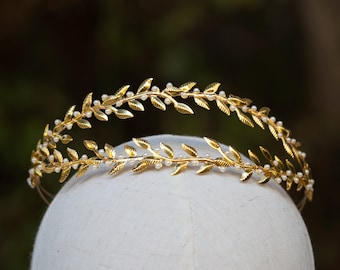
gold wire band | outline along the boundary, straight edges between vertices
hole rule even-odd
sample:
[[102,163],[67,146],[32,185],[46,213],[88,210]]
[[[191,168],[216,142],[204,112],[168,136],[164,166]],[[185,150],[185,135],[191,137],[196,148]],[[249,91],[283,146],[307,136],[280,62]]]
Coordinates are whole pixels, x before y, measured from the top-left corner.
[[[207,86],[203,92],[194,87],[196,83],[188,82],[178,87],[174,86],[169,82],[163,90],[155,86],[151,86],[152,78],[148,78],[140,85],[136,93],[128,91],[129,85],[122,86],[114,95],[102,95],[101,100],[92,100],[92,93],[88,94],[83,102],[81,111],[76,111],[74,105],[67,111],[63,120],[56,119],[51,130],[48,124],[43,133],[43,137],[37,144],[36,149],[32,151],[31,160],[32,166],[29,171],[28,184],[33,188],[38,188],[40,195],[47,193],[41,186],[40,180],[44,173],[61,173],[59,182],[65,182],[73,168],[76,172],[76,176],[82,176],[90,166],[96,167],[100,164],[108,164],[112,166],[109,173],[113,175],[122,170],[129,160],[138,162],[132,171],[137,173],[151,167],[158,169],[164,164],[168,166],[174,165],[173,176],[186,170],[189,163],[202,164],[196,172],[199,174],[206,173],[214,167],[218,168],[222,171],[228,167],[234,167],[243,170],[240,180],[246,182],[254,173],[262,175],[259,184],[266,184],[271,178],[278,183],[284,182],[286,190],[290,190],[294,183],[298,191],[304,189],[305,195],[299,206],[301,209],[306,201],[312,201],[314,181],[311,177],[311,171],[306,159],[306,154],[299,150],[301,145],[296,139],[290,137],[290,131],[283,127],[282,121],[277,121],[275,117],[269,115],[270,108],[265,107],[258,109],[252,104],[252,100],[231,95],[227,97],[224,91],[217,92],[221,83],[213,83]],[[95,154],[91,158],[86,155],[80,156],[76,150],[67,147],[67,158],[56,148],[59,142],[67,145],[74,139],[63,131],[71,130],[75,124],[82,129],[92,128],[88,119],[94,115],[99,121],[108,121],[108,116],[113,114],[120,119],[125,119],[135,117],[130,110],[121,108],[124,104],[133,111],[144,111],[143,101],[150,99],[152,105],[158,109],[165,111],[168,105],[172,105],[180,114],[194,114],[192,108],[186,104],[177,100],[192,98],[197,105],[207,110],[211,109],[209,103],[215,103],[220,110],[228,116],[233,112],[243,124],[254,127],[254,123],[264,130],[266,125],[274,138],[282,143],[283,147],[290,157],[283,162],[277,155],[272,155],[264,146],[259,146],[261,160],[252,150],[248,150],[248,155],[252,163],[243,161],[241,155],[237,150],[230,146],[228,151],[224,151],[216,140],[204,137],[208,145],[220,154],[219,158],[200,157],[194,147],[182,143],[182,148],[189,155],[176,157],[170,145],[160,143],[160,150],[152,148],[146,140],[141,138],[133,138],[134,144],[138,147],[146,150],[151,154],[147,156],[139,156],[135,147],[128,145],[123,146],[127,156],[116,156],[114,147],[107,143],[100,150],[96,141],[84,140],[84,146]],[[292,161],[296,162],[299,166],[299,171],[295,167]],[[261,162],[262,158],[266,162]]]

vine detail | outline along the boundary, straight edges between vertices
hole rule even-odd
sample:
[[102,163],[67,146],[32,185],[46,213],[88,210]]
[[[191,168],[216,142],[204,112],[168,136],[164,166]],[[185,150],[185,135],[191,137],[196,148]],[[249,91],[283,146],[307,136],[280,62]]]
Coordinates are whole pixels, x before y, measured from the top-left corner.
[[[77,177],[83,175],[92,166],[96,167],[101,164],[111,165],[110,176],[118,173],[124,168],[128,161],[137,161],[137,165],[131,169],[134,173],[139,173],[151,167],[159,169],[164,165],[174,167],[172,175],[176,175],[186,170],[190,163],[201,164],[196,173],[201,174],[209,172],[212,168],[216,167],[223,171],[226,167],[235,167],[243,170],[239,181],[246,181],[255,173],[263,175],[258,184],[266,184],[271,178],[279,184],[285,181],[285,189],[290,190],[294,183],[298,191],[304,189],[305,196],[300,205],[302,208],[306,200],[311,201],[313,197],[313,190],[314,181],[311,177],[311,171],[306,159],[306,154],[300,150],[301,144],[294,139],[290,137],[290,131],[284,127],[282,121],[277,121],[275,117],[269,115],[270,109],[266,107],[257,109],[250,99],[232,95],[226,96],[224,91],[218,91],[221,83],[213,83],[209,85],[202,91],[195,87],[196,82],[188,82],[178,87],[168,83],[163,90],[156,86],[152,86],[152,77],[142,82],[135,93],[129,90],[129,85],[122,86],[114,95],[102,95],[101,100],[93,100],[92,93],[87,94],[82,104],[81,111],[77,111],[75,106],[71,106],[62,120],[56,118],[53,129],[46,125],[42,139],[38,141],[36,149],[32,151],[31,161],[33,165],[29,171],[28,183],[32,188],[36,188],[44,198],[43,192],[47,193],[41,186],[41,178],[44,173],[60,173],[59,183],[65,182],[73,169]],[[219,110],[228,116],[235,112],[239,120],[244,124],[251,127],[257,125],[262,129],[268,128],[275,140],[280,141],[291,160],[287,159],[283,161],[276,155],[271,154],[265,147],[259,146],[260,153],[265,161],[264,165],[259,157],[249,148],[248,155],[252,163],[244,162],[239,151],[230,146],[228,152],[223,151],[219,142],[213,139],[204,137],[205,142],[221,156],[217,158],[200,157],[197,151],[194,147],[185,144],[181,145],[187,157],[176,157],[171,146],[161,142],[159,150],[153,149],[148,141],[142,138],[133,138],[134,146],[124,145],[125,157],[117,157],[113,146],[107,143],[101,149],[94,140],[84,140],[84,146],[94,154],[92,157],[81,155],[74,149],[68,147],[63,155],[57,148],[58,143],[69,144],[73,139],[70,135],[65,133],[76,125],[82,129],[88,129],[92,127],[89,119],[93,116],[100,121],[108,121],[110,115],[114,114],[118,119],[126,119],[134,117],[133,111],[145,111],[144,102],[148,99],[155,108],[164,111],[171,105],[181,114],[194,114],[193,109],[182,101],[191,97],[196,104],[206,110],[210,110],[211,103],[215,103]],[[139,156],[136,147],[147,150],[149,154],[148,156]],[[299,170],[292,164],[293,159],[299,166]],[[127,108],[122,108],[123,104]]]

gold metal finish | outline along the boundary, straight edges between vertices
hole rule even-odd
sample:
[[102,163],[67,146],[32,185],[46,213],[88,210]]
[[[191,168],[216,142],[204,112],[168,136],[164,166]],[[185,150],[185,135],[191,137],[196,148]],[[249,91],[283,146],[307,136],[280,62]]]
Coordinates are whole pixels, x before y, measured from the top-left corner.
[[[234,167],[243,170],[239,180],[246,181],[255,173],[262,176],[258,183],[265,184],[271,179],[278,183],[285,182],[285,189],[290,190],[293,184],[297,184],[297,190],[305,189],[305,196],[300,205],[302,208],[306,200],[311,201],[313,196],[313,189],[314,181],[311,177],[311,171],[306,159],[306,154],[300,150],[301,143],[290,137],[290,131],[283,127],[282,121],[276,121],[275,117],[269,115],[270,109],[266,107],[258,109],[252,104],[252,100],[231,95],[227,97],[224,91],[217,93],[220,83],[212,83],[203,91],[193,87],[197,84],[191,81],[178,87],[168,84],[162,91],[156,86],[151,86],[152,79],[148,78],[140,85],[136,93],[129,91],[128,85],[122,87],[113,95],[103,95],[101,101],[92,99],[92,93],[88,94],[83,102],[81,111],[76,111],[76,106],[72,106],[66,113],[63,120],[56,119],[54,128],[47,125],[42,136],[31,156],[32,167],[29,171],[28,183],[33,188],[38,188],[40,195],[45,191],[41,186],[42,174],[55,172],[61,175],[59,181],[63,183],[74,169],[77,177],[83,175],[89,167],[105,163],[111,166],[110,175],[120,172],[129,161],[137,161],[136,166],[131,170],[137,173],[149,168],[160,169],[164,164],[168,166],[173,165],[174,169],[172,175],[176,175],[187,169],[190,163],[200,165],[197,174],[207,173],[215,167],[223,171],[227,167]],[[242,123],[251,127],[257,125],[263,129],[267,126],[274,139],[281,142],[283,147],[290,157],[283,162],[276,155],[272,155],[267,149],[261,146],[259,148],[262,158],[249,149],[248,156],[253,163],[243,161],[241,155],[237,150],[230,146],[228,151],[223,150],[216,140],[204,137],[206,143],[221,155],[217,159],[205,156],[201,157],[195,148],[185,144],[181,145],[187,156],[180,156],[176,157],[172,147],[164,143],[160,143],[160,150],[152,148],[148,141],[141,138],[133,138],[134,146],[147,150],[149,155],[138,155],[138,150],[129,144],[124,146],[126,157],[116,157],[114,147],[106,143],[102,150],[94,140],[84,140],[84,146],[94,154],[92,157],[80,156],[76,150],[68,147],[64,156],[57,148],[58,143],[67,144],[74,139],[64,132],[73,128],[75,124],[82,129],[92,128],[89,119],[93,116],[100,121],[108,121],[109,115],[114,114],[117,118],[124,119],[135,117],[130,109],[136,111],[145,111],[143,102],[149,99],[155,108],[164,111],[171,105],[181,114],[194,114],[193,108],[182,102],[178,101],[192,98],[197,105],[209,111],[211,104],[215,103],[220,110],[228,116],[234,111]],[[292,163],[298,164],[298,170]],[[127,109],[120,108],[126,104]],[[261,163],[261,159],[266,161]]]

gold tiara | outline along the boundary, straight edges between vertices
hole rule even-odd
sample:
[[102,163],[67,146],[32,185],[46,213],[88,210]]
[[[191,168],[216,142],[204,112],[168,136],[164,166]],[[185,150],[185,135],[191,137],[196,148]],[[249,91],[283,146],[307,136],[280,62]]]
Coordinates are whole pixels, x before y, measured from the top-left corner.
[[[233,167],[242,170],[240,181],[246,181],[255,173],[262,176],[257,183],[264,184],[272,179],[279,184],[284,183],[286,190],[290,190],[294,183],[298,191],[304,190],[305,194],[299,205],[301,209],[306,201],[312,201],[314,181],[311,177],[311,171],[306,159],[306,154],[300,150],[301,144],[290,136],[290,131],[284,127],[282,121],[277,121],[275,117],[269,115],[270,108],[265,107],[258,109],[250,99],[237,97],[218,90],[220,83],[213,83],[207,86],[203,92],[195,86],[196,82],[188,82],[178,87],[168,83],[163,90],[156,86],[151,86],[152,78],[148,78],[140,85],[136,93],[129,91],[129,85],[122,86],[114,95],[102,95],[100,100],[92,100],[92,93],[88,94],[84,100],[80,111],[75,110],[75,106],[71,107],[66,113],[63,120],[55,119],[53,129],[48,124],[43,133],[42,139],[38,141],[36,149],[32,151],[31,160],[32,166],[29,171],[28,184],[33,188],[37,188],[41,196],[45,198],[43,193],[49,194],[41,185],[40,180],[44,173],[60,173],[59,183],[65,182],[73,168],[76,176],[82,176],[91,166],[97,167],[101,164],[106,164],[112,166],[109,174],[113,175],[121,171],[130,160],[138,163],[131,170],[136,173],[141,172],[148,168],[160,169],[164,165],[174,167],[172,175],[176,175],[186,170],[189,164],[200,165],[196,173],[201,174],[206,173],[215,167],[222,171],[229,167]],[[214,139],[203,137],[207,144],[213,149],[219,153],[219,157],[200,156],[195,148],[182,143],[182,147],[188,156],[180,155],[176,157],[171,146],[161,142],[160,149],[154,149],[144,138],[133,138],[134,146],[124,144],[125,156],[116,156],[114,147],[107,143],[101,149],[94,140],[84,140],[84,146],[94,154],[92,157],[81,155],[74,149],[67,147],[64,154],[57,148],[58,143],[67,144],[74,139],[64,132],[70,130],[76,125],[82,129],[92,128],[89,119],[93,116],[101,121],[108,121],[109,115],[113,114],[120,119],[125,119],[135,117],[131,111],[144,111],[143,102],[149,99],[155,108],[165,111],[170,104],[181,114],[193,114],[194,112],[191,107],[181,101],[190,98],[199,106],[209,111],[211,103],[216,103],[217,107],[227,116],[235,112],[240,121],[247,126],[254,127],[254,123],[263,129],[267,126],[273,137],[282,144],[289,157],[283,161],[276,155],[272,155],[264,146],[259,146],[260,155],[256,155],[252,150],[248,149],[248,155],[251,161],[243,161],[240,153],[230,145],[227,151],[223,150],[219,142]],[[138,155],[136,147],[147,150],[148,155]],[[126,105],[126,110],[121,106]],[[297,164],[300,169],[295,169]]]

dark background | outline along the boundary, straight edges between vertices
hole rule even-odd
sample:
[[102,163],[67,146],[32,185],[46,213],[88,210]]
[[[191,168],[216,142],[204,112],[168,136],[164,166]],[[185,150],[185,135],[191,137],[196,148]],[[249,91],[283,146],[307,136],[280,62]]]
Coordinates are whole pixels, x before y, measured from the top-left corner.
[[[102,93],[113,93],[123,84],[130,84],[133,90],[146,78],[155,77],[154,83],[162,88],[169,80],[178,86],[187,81],[197,81],[201,88],[216,80],[222,83],[221,89],[229,93],[251,98],[258,107],[269,106],[276,117],[283,121],[297,139],[301,141],[316,180],[314,201],[306,207],[303,213],[313,244],[317,269],[340,269],[339,167],[339,148],[340,48],[340,31],[339,2],[335,0],[318,1],[314,0],[244,0],[182,1],[176,0],[102,1],[58,0],[3,0],[0,5],[0,158],[1,173],[0,204],[0,269],[27,269],[36,233],[46,207],[37,194],[26,185],[27,172],[29,168],[31,151],[42,134],[45,124],[62,117],[70,105],[75,104],[79,106],[88,92],[93,91],[98,99]],[[237,120],[226,121],[224,116],[216,110],[206,113],[194,106],[199,117],[186,118],[178,115],[169,108],[169,113],[155,112],[148,106],[145,114],[137,115],[135,120],[122,121],[114,119],[105,125],[97,124],[94,132],[84,135],[102,142],[110,142],[114,145],[135,137],[159,133],[174,133],[210,136],[222,142],[234,144],[237,149],[248,149],[269,140],[260,133],[249,136],[247,127],[240,126]],[[55,193],[60,187],[51,183],[49,175],[45,181]]]

